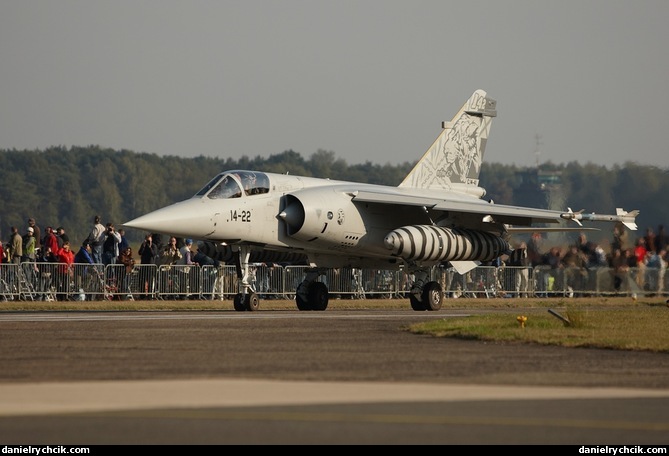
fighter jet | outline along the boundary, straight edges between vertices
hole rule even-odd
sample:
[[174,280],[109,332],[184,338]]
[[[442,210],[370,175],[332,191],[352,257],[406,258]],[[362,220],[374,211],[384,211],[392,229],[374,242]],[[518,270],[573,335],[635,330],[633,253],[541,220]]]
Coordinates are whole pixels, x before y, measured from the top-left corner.
[[496,103],[484,90],[476,90],[451,120],[442,124],[443,130],[405,178],[397,187],[247,170],[230,170],[219,173],[191,198],[157,210],[124,223],[125,227],[201,240],[222,246],[234,255],[240,280],[240,289],[234,300],[235,310],[258,310],[259,298],[249,280],[249,266],[254,255],[257,262],[262,252],[295,259],[308,266],[303,280],[296,289],[296,305],[299,310],[326,310],[329,300],[328,288],[320,279],[328,268],[368,268],[390,270],[401,268],[415,275],[415,282],[409,294],[409,304],[416,311],[435,311],[441,308],[444,296],[439,282],[429,280],[432,266],[448,263],[461,273],[471,270],[481,263],[511,252],[509,237],[513,231],[580,229],[575,227],[542,228],[549,224],[588,221],[621,222],[634,231],[637,211],[628,212],[618,208],[615,215],[553,210],[497,204],[485,199],[486,191],[479,184],[479,176],[492,121],[497,116]]

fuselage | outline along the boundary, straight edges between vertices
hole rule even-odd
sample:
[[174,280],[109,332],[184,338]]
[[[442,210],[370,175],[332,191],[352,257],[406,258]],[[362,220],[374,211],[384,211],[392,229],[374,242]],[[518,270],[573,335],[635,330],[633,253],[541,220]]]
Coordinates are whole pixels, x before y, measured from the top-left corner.
[[[407,259],[426,265],[456,259],[479,259],[484,250],[496,255],[506,246],[483,238],[478,234],[436,230],[426,207],[419,204],[392,205],[372,199],[356,201],[356,194],[378,194],[384,199],[400,199],[425,198],[425,191],[421,194],[412,189],[240,170],[220,173],[191,198],[144,215],[124,224],[124,226],[174,236],[191,238],[230,245],[244,245],[271,251],[304,252],[310,265],[326,267],[369,267],[389,269],[398,267]],[[461,194],[463,201],[480,201],[475,196]],[[405,226],[418,226],[413,230],[393,231]],[[449,199],[458,198],[458,194],[450,192]]]

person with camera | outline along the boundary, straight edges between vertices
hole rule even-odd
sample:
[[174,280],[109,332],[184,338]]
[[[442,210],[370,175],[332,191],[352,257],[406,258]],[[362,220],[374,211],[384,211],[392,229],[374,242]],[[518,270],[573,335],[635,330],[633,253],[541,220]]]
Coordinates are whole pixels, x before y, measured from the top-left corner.
[[159,264],[159,249],[157,245],[153,242],[153,238],[152,234],[147,234],[138,251],[141,260],[141,264]]
[[[145,239],[140,246],[138,252],[140,256],[140,261],[142,265],[160,265],[160,253],[158,245],[153,242],[153,235],[149,233],[146,235]],[[143,271],[147,271],[149,272],[144,274],[144,289],[147,293],[142,296],[142,299],[148,299],[155,292],[155,271],[152,269],[144,268]]]
[[119,244],[121,241],[121,235],[115,230],[114,223],[108,222],[106,226],[106,231],[103,243],[102,261],[104,266],[116,264],[119,254]]

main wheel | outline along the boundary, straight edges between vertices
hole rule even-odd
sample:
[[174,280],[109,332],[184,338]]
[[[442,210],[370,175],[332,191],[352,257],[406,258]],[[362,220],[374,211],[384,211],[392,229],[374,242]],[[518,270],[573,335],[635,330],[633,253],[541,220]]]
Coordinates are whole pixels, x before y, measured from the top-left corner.
[[257,311],[259,308],[259,304],[260,304],[258,295],[255,293],[251,292],[246,295],[245,306],[246,310],[251,311]]
[[244,295],[240,293],[236,294],[233,300],[233,304],[235,312],[236,311],[244,311],[246,310],[246,306],[244,300]]
[[304,286],[303,283],[300,283],[297,288],[295,298],[296,303],[298,310],[302,311],[306,311],[311,310],[311,308],[308,301],[308,296],[306,300],[302,298],[301,288]]
[[422,298],[422,302],[426,310],[431,311],[436,311],[440,309],[442,305],[443,299],[443,293],[440,284],[437,282],[433,281],[427,283],[423,288]]
[[327,308],[329,300],[329,295],[327,286],[321,282],[314,282],[310,285],[308,294],[309,298],[309,303],[312,310],[323,311]]
[[415,311],[423,311],[427,310],[423,302],[419,300],[417,295],[410,293],[409,295],[409,299],[411,306],[411,308]]

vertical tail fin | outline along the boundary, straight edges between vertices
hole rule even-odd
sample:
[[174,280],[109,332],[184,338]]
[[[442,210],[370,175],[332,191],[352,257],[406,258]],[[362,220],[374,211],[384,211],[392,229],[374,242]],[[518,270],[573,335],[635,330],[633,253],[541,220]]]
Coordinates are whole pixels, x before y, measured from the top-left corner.
[[496,115],[496,101],[488,97],[485,91],[476,90],[449,123],[444,121],[442,125],[444,129],[435,141],[398,187],[407,187],[431,189],[456,189],[481,196],[486,192],[478,187],[479,175],[492,120]]

